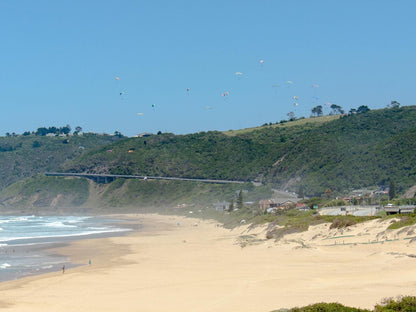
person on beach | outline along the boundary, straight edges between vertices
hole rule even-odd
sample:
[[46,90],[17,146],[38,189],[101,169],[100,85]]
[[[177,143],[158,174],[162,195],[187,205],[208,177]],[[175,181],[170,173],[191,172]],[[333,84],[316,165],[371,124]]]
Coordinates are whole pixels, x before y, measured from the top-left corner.
[[65,265],[63,265],[62,268],[62,274],[66,273],[65,272]]
[[89,266],[91,266],[91,258],[89,261]]

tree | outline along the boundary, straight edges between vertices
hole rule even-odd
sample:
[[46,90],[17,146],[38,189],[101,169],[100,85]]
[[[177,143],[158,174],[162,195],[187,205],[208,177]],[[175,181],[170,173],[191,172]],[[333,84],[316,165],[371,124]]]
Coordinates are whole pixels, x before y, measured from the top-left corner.
[[349,115],[352,115],[357,113],[357,109],[353,108],[351,108],[349,112]]
[[44,136],[49,133],[47,128],[43,127],[40,127],[40,129],[39,127],[35,133],[35,135],[40,136]]
[[396,101],[391,101],[391,103],[386,107],[391,108],[398,108],[400,107],[400,103]]
[[115,136],[119,138],[122,138],[123,136],[123,134],[121,132],[117,131],[115,131],[114,133],[114,137]]
[[[295,113],[292,111],[288,113],[287,116],[288,116],[290,121],[294,121],[296,118]],[[271,123],[270,124],[271,126]]]
[[344,111],[341,106],[340,106],[336,104],[331,104],[330,108],[333,110],[331,111],[330,115],[343,114],[344,114]]
[[357,108],[357,112],[358,114],[365,113],[371,110],[367,107],[369,106],[362,105]]
[[327,189],[326,189],[325,193],[327,198],[329,199],[331,196],[332,192],[329,188]]
[[318,117],[323,115],[323,109],[322,105],[319,105],[311,109],[312,115],[313,115]]
[[59,129],[54,126],[52,126],[53,127],[49,127],[47,130],[47,133],[59,134]]
[[395,184],[393,180],[390,180],[389,187],[389,198],[392,199],[396,197],[396,189]]
[[62,127],[59,129],[61,133],[66,134],[66,135],[70,133],[71,132],[71,128],[70,125],[65,125],[67,126]]
[[231,212],[234,210],[234,201],[232,198],[231,201],[230,200],[228,211]]
[[299,184],[298,191],[298,196],[303,199],[304,199],[305,195],[305,186],[301,184],[300,186]]
[[236,204],[236,208],[241,209],[243,208],[243,199],[242,190],[239,191],[241,192],[239,192]]

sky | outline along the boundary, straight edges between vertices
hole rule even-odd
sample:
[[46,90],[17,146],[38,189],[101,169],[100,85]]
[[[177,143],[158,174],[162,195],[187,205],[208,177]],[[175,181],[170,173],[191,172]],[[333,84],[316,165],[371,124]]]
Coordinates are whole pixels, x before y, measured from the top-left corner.
[[33,131],[40,127],[60,126],[82,127],[83,131],[113,134],[116,130],[129,137],[146,132],[184,134],[215,130],[222,131],[252,127],[288,119],[288,113],[293,112],[296,117],[310,117],[313,106],[322,105],[327,115],[331,104],[340,105],[346,112],[365,104],[371,109],[385,108],[391,101],[398,101],[403,106],[414,105],[414,87],[416,67],[415,11],[416,0],[212,0],[208,1],[140,0],[0,0],[0,32],[1,36],[0,69],[0,134]]

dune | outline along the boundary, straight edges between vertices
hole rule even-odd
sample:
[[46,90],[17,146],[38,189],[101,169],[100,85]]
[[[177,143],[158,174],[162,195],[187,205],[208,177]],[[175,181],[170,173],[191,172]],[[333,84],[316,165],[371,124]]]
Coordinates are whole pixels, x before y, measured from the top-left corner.
[[81,240],[55,251],[70,256],[71,261],[85,265],[62,272],[49,273],[0,284],[1,294],[0,307],[5,311],[181,311],[269,311],[321,302],[337,302],[351,306],[371,309],[384,298],[402,295],[415,295],[416,277],[416,259],[414,227],[391,231],[386,229],[389,223],[376,220],[352,226],[345,230],[330,229],[328,224],[313,226],[306,232],[287,235],[278,240],[266,239],[266,226],[252,227],[245,225],[232,229],[226,229],[216,222],[184,217],[150,214],[130,216],[131,222],[143,225],[142,229],[127,236],[107,238]]

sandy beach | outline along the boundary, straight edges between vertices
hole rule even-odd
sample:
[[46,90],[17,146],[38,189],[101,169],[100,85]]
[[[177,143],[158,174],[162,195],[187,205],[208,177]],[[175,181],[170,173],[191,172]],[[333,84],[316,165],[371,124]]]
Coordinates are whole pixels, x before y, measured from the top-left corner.
[[286,236],[278,241],[265,239],[265,226],[252,229],[246,225],[231,230],[223,228],[216,221],[204,221],[194,218],[150,214],[130,216],[131,223],[142,224],[142,229],[127,236],[81,240],[55,251],[70,256],[72,262],[85,265],[61,272],[57,272],[1,283],[0,309],[6,311],[174,311],[241,311],[259,312],[305,305],[318,302],[337,302],[351,306],[371,309],[384,298],[416,294],[416,256],[415,227],[386,232],[387,223],[376,220],[353,226],[346,230],[333,230],[326,224],[311,227],[309,231]]

